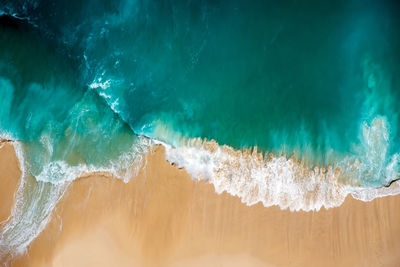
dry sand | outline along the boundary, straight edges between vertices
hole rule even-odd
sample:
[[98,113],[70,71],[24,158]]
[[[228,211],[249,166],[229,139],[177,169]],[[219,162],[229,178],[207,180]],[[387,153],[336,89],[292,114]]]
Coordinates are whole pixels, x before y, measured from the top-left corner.
[[[217,195],[212,185],[191,180],[185,171],[172,166],[165,161],[163,147],[157,147],[154,153],[149,156],[147,165],[138,176],[126,184],[119,180],[99,175],[93,175],[75,180],[57,208],[49,225],[31,245],[24,256],[14,259],[10,266],[234,266],[400,266],[400,196],[386,197],[366,203],[348,197],[342,207],[316,212],[298,212],[282,211],[278,207],[266,208],[260,204],[248,207],[237,198],[227,194]],[[19,173],[13,151],[6,147],[0,152],[1,216],[8,213],[13,195],[11,189],[15,188]]]

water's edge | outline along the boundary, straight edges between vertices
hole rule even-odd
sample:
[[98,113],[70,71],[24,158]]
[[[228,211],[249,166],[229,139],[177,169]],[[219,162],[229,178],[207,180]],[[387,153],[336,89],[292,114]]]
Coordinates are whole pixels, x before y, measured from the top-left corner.
[[[327,209],[340,206],[349,194],[355,199],[367,202],[380,197],[400,194],[400,180],[393,181],[389,187],[369,188],[363,188],[340,184],[330,170],[315,170],[309,174],[310,183],[292,178],[291,174],[296,166],[296,162],[291,159],[277,158],[271,158],[264,162],[257,152],[244,151],[236,151],[226,146],[219,147],[216,142],[192,142],[191,146],[178,148],[146,137],[142,137],[148,144],[148,149],[143,157],[133,162],[126,173],[131,177],[123,176],[111,170],[88,170],[79,172],[75,179],[93,174],[100,173],[121,179],[126,183],[138,174],[139,169],[145,168],[147,160],[146,154],[152,152],[158,146],[162,146],[165,150],[165,158],[172,166],[185,169],[191,178],[195,180],[202,180],[214,185],[216,193],[226,192],[241,199],[244,204],[250,206],[260,202],[266,207],[275,205],[292,211],[318,211],[322,206]],[[68,188],[72,181],[68,180],[57,183],[38,181],[25,172],[23,153],[20,142],[7,139],[2,142],[10,142],[13,146],[21,168],[21,180],[16,193],[16,199],[10,217],[2,223],[4,227],[0,235],[0,258],[5,261],[9,257],[23,254],[31,243],[45,228],[52,216],[52,212]],[[270,180],[260,180],[260,171],[267,171],[271,175],[271,167],[277,167],[290,173],[281,173],[283,179],[277,183]],[[253,174],[258,174],[258,177],[253,178],[245,168],[239,168],[253,166]],[[326,178],[330,175],[333,180],[327,184]],[[216,164],[209,164],[211,159],[217,159]],[[233,181],[232,177],[237,177],[237,181]],[[291,182],[285,185],[282,181]]]

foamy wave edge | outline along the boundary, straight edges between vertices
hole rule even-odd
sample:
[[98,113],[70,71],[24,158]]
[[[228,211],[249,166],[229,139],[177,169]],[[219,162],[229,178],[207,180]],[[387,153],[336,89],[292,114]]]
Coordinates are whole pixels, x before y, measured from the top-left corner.
[[[389,186],[384,186],[376,188],[360,186],[348,177],[352,175],[359,176],[366,172],[360,168],[361,163],[357,160],[345,159],[336,166],[330,166],[326,168],[318,167],[309,167],[302,162],[293,158],[288,158],[284,156],[265,155],[257,152],[257,148],[250,150],[236,150],[226,145],[220,146],[217,142],[195,138],[182,141],[180,145],[175,147],[162,142],[157,142],[166,148],[165,154],[166,160],[180,168],[184,168],[194,180],[204,180],[214,185],[215,191],[219,194],[226,192],[241,199],[241,201],[249,206],[260,202],[266,207],[277,205],[282,209],[289,209],[293,211],[318,211],[323,207],[327,209],[340,206],[349,194],[356,199],[367,202],[380,197],[400,194],[400,181],[395,181]],[[385,173],[393,173],[392,169],[388,166]],[[396,163],[399,158],[395,157]]]
[[133,146],[129,152],[122,154],[115,160],[111,161],[108,166],[102,167],[81,164],[76,166],[69,166],[65,161],[54,161],[43,167],[43,171],[38,175],[34,177],[29,173],[29,165],[24,156],[23,144],[11,135],[4,132],[0,134],[0,149],[5,142],[10,143],[13,147],[18,160],[21,173],[20,180],[15,196],[15,201],[10,216],[4,221],[0,222],[3,227],[0,233],[0,262],[6,262],[14,256],[23,254],[32,242],[45,228],[51,219],[54,210],[57,204],[64,195],[72,181],[78,178],[92,174],[101,173],[120,179],[127,183],[131,178],[136,176],[142,167],[146,165],[147,161],[147,153],[155,143],[151,139],[144,137],[139,137],[138,142]]
[[[340,206],[349,194],[356,199],[369,202],[375,198],[400,194],[400,181],[394,181],[389,187],[369,188],[363,188],[345,178],[350,175],[362,175],[356,171],[360,162],[347,161],[346,166],[322,168],[316,167],[310,168],[300,161],[282,156],[267,155],[257,152],[257,148],[250,150],[237,150],[225,145],[220,146],[217,142],[204,140],[197,138],[181,140],[174,146],[161,141],[143,136],[139,136],[139,143],[135,144],[131,152],[122,155],[106,167],[100,167],[84,165],[71,166],[61,161],[52,162],[44,168],[42,173],[35,177],[37,183],[36,194],[46,198],[27,203],[24,195],[27,191],[27,169],[21,142],[16,141],[12,142],[15,152],[20,164],[21,174],[21,181],[16,194],[16,201],[10,217],[5,221],[0,223],[5,225],[0,235],[0,259],[10,254],[22,254],[33,240],[40,234],[50,220],[53,211],[57,203],[63,196],[71,182],[77,178],[96,173],[106,173],[127,182],[146,164],[145,154],[149,152],[154,145],[162,145],[165,149],[165,157],[168,162],[180,168],[184,168],[194,180],[203,180],[214,185],[215,191],[219,194],[225,192],[240,198],[242,202],[250,206],[261,202],[266,207],[275,206],[293,211],[306,211],[319,210],[323,207],[327,209]],[[396,155],[388,167],[397,165],[399,159]],[[11,135],[2,134],[0,139],[8,139],[13,140]],[[386,173],[393,174],[393,169],[387,168]],[[45,177],[57,176],[58,178],[49,180]],[[343,168],[347,171],[342,173]]]

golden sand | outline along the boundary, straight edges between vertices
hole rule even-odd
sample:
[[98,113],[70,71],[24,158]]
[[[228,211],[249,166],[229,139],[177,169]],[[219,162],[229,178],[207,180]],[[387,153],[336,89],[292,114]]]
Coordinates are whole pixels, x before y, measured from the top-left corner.
[[[18,184],[20,175],[19,164],[12,145],[10,143],[0,140],[0,222],[4,221],[9,217],[14,201],[14,194],[16,191]],[[0,229],[1,231],[1,224]]]
[[[341,207],[315,212],[292,212],[274,207],[266,208],[261,205],[247,206],[237,198],[224,193],[220,195],[216,194],[212,185],[193,181],[184,170],[180,170],[165,161],[163,147],[158,147],[148,158],[148,163],[138,176],[126,184],[119,180],[101,175],[93,175],[75,180],[57,207],[48,226],[31,245],[26,254],[13,260],[10,266],[325,266],[400,266],[400,196],[385,197],[366,203],[348,197]],[[1,207],[0,214],[8,214],[13,198],[12,192],[19,178],[18,163],[12,150],[7,146],[0,150]]]

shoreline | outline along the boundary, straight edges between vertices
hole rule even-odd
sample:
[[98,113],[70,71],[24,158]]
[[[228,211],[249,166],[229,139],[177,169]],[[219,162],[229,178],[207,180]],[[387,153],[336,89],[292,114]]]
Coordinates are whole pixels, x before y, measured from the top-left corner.
[[[192,180],[185,170],[169,164],[164,158],[164,147],[156,147],[154,153],[149,154],[145,168],[127,183],[117,179],[98,174],[89,175],[74,181],[54,210],[51,221],[29,247],[26,254],[12,259],[11,266],[107,266],[111,264],[123,266],[244,266],[332,266],[396,266],[400,261],[400,230],[400,196],[389,196],[368,202],[364,202],[348,197],[340,207],[311,212],[281,210],[278,206],[266,208],[260,203],[247,207],[241,200],[226,193],[217,194],[212,184]],[[2,148],[1,154],[15,165],[16,161],[12,150]],[[18,173],[8,173],[16,182],[19,178]]]
[[[390,180],[389,184],[384,184],[380,186],[366,187],[349,183],[342,177],[360,173],[344,173],[343,166],[335,167],[331,165],[327,166],[307,165],[305,161],[294,156],[277,155],[265,152],[259,152],[257,146],[250,148],[236,149],[227,145],[220,145],[216,141],[198,138],[182,139],[182,146],[175,147],[164,142],[145,135],[138,135],[139,140],[138,148],[123,154],[108,167],[98,167],[82,164],[71,167],[62,160],[58,166],[68,175],[65,180],[42,179],[42,173],[35,179],[54,184],[62,184],[66,181],[70,182],[87,176],[104,175],[120,179],[126,182],[137,175],[144,163],[149,152],[157,147],[163,147],[165,160],[175,167],[185,170],[194,181],[205,181],[213,185],[217,194],[226,192],[235,197],[239,197],[243,203],[249,206],[262,203],[264,207],[279,206],[281,210],[289,209],[293,211],[318,211],[322,208],[328,209],[341,206],[349,194],[353,198],[361,201],[368,202],[374,199],[389,196],[400,195],[400,178]],[[0,149],[3,144],[12,144],[20,165],[24,157],[20,141],[0,137]],[[123,167],[114,167],[123,161]],[[346,166],[353,168],[361,162],[356,162],[355,166]],[[349,157],[345,157],[342,161],[348,161]],[[21,171],[25,170],[24,166],[20,166]],[[123,157],[132,157],[128,161]],[[208,161],[212,162],[209,167]]]

